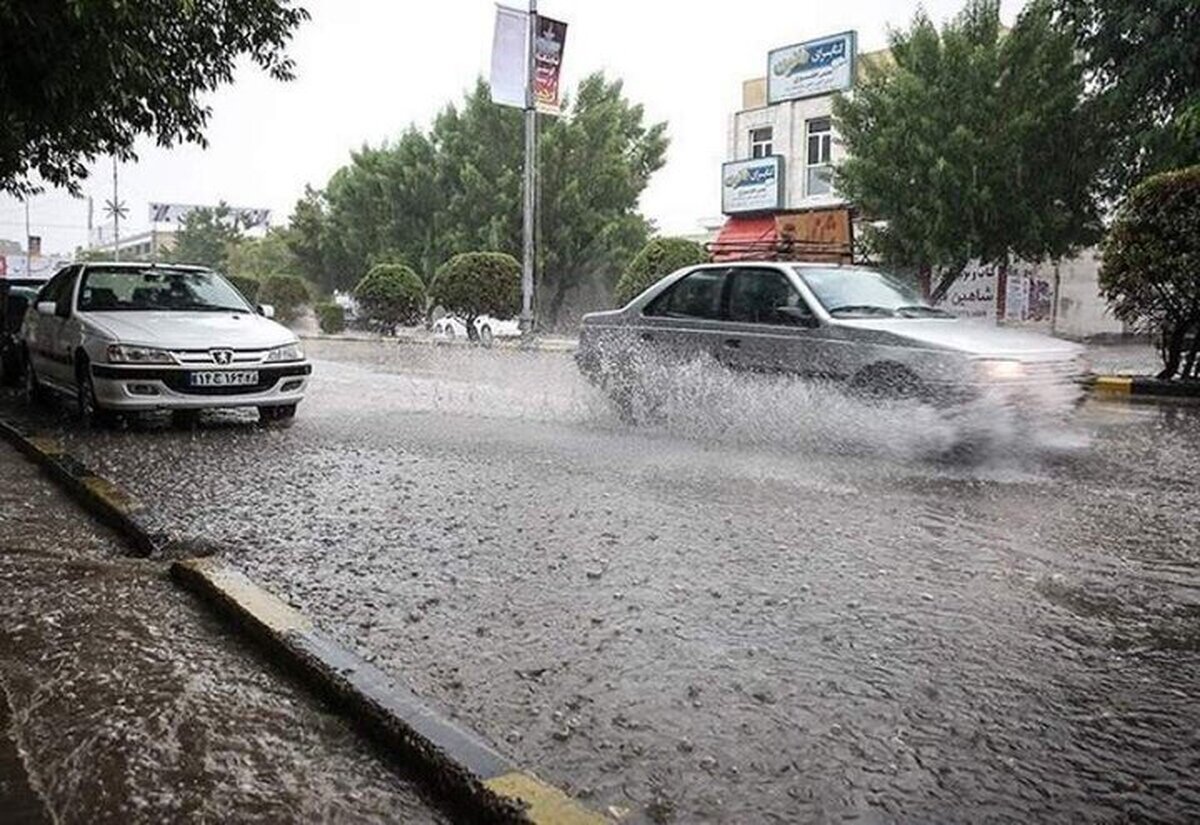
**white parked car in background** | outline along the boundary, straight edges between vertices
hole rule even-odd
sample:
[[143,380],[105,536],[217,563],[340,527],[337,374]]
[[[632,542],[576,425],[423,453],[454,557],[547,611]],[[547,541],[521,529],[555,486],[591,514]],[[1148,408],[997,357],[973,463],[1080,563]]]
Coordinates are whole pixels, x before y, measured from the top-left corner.
[[222,407],[256,407],[264,420],[292,418],[304,394],[311,370],[295,333],[270,319],[270,307],[252,307],[222,275],[200,267],[135,263],[86,263],[64,267],[41,289],[25,317],[20,335],[25,354],[25,382],[32,399],[50,390],[75,397],[83,418],[100,421],[116,413],[161,409],[185,411]]
[[[476,319],[475,325],[480,343],[485,347],[491,347],[496,338],[515,338],[520,337],[519,321],[515,320],[500,320],[485,315]],[[468,331],[465,323],[457,317],[446,315],[433,324],[433,336],[439,340],[468,340]]]

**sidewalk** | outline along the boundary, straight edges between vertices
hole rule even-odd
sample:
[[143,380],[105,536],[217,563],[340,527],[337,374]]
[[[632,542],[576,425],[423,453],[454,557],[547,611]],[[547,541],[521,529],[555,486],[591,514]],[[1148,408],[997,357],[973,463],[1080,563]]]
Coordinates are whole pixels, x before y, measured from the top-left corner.
[[201,821],[447,822],[404,777],[370,749],[344,721],[326,712],[303,687],[263,663],[257,653],[230,635],[222,623],[167,580],[164,564],[124,559],[120,541],[85,514],[7,444],[0,443],[0,811],[5,822],[114,823]]

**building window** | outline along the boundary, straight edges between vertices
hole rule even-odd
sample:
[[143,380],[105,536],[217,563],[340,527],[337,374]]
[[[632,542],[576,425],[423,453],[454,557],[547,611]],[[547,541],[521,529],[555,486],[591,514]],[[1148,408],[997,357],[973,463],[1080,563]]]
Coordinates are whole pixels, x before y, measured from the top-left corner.
[[769,156],[773,153],[773,128],[769,126],[752,129],[749,132],[750,144],[750,158],[761,158]]
[[807,121],[806,195],[825,194],[831,192],[831,153],[832,131],[831,120],[828,116]]

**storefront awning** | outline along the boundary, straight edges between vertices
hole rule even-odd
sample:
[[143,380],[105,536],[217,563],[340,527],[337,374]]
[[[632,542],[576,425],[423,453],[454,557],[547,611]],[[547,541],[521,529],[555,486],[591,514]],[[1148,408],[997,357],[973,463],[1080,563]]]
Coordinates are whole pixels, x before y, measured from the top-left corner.
[[715,240],[706,246],[713,260],[717,262],[740,260],[798,260],[840,263],[851,263],[853,256],[852,233],[850,211],[844,207],[831,208],[753,216],[730,216]]
[[769,215],[752,217],[729,217],[720,231],[716,240],[708,244],[708,248],[714,261],[718,262],[735,260],[756,259],[760,260],[772,258],[776,255],[778,238],[775,216]]

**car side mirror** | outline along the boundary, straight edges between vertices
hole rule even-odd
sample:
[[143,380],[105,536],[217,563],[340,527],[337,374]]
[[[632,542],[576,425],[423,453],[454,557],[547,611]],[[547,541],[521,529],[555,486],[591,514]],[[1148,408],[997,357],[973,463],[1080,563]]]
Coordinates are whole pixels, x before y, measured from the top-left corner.
[[271,319],[275,318],[275,312],[273,306],[268,304],[261,304],[257,306],[258,315],[259,314],[266,318]]
[[55,301],[39,301],[35,306],[36,311],[40,314],[50,316],[56,315],[57,305]]
[[780,306],[775,308],[776,314],[791,324],[803,327],[813,328],[819,325],[818,319],[806,308],[790,306]]

